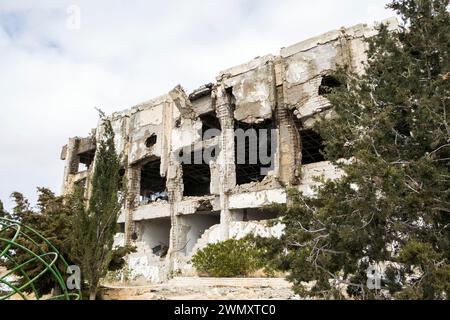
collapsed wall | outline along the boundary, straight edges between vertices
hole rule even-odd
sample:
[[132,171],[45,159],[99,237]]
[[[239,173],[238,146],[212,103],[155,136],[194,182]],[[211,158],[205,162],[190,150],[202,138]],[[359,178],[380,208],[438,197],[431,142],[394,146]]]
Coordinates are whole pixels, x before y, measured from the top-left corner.
[[[325,95],[333,87],[343,85],[332,76],[337,65],[346,65],[359,74],[363,71],[366,45],[364,39],[373,36],[377,30],[366,25],[358,25],[347,29],[343,28],[281,49],[280,56],[267,55],[219,73],[215,83],[206,84],[188,95],[179,85],[167,94],[110,116],[115,135],[116,148],[121,160],[121,174],[126,177],[127,199],[118,221],[126,243],[138,244],[138,252],[130,256],[129,262],[136,275],[141,275],[154,282],[162,281],[172,272],[184,270],[189,257],[197,250],[208,243],[259,231],[265,228],[263,221],[276,218],[276,214],[263,208],[273,203],[286,204],[286,187],[295,187],[307,194],[312,194],[312,186],[316,184],[314,177],[322,175],[333,180],[342,174],[322,157],[323,139],[312,128],[319,115],[333,116],[332,108]],[[100,124],[89,137],[74,137],[63,147],[61,159],[65,161],[63,194],[69,193],[75,185],[82,185],[89,192],[97,145],[103,129]],[[395,18],[384,22],[392,29],[398,27]],[[274,233],[267,228],[266,234]]]

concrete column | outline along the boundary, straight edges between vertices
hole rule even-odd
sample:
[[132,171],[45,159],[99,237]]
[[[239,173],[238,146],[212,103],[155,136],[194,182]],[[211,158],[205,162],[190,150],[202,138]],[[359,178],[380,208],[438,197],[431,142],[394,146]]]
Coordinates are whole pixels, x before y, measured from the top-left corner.
[[229,233],[230,227],[232,220],[232,215],[228,207],[228,195],[224,193],[221,196],[220,201],[221,205],[220,220],[220,239],[223,241],[228,240],[230,236]]
[[133,212],[138,205],[140,189],[140,182],[141,174],[140,176],[141,167],[135,165],[127,168],[125,173],[127,182],[127,198],[125,202],[125,244],[132,244],[132,236],[135,231],[135,224],[133,220]]
[[179,251],[183,245],[181,242],[182,228],[179,216],[178,215],[176,203],[180,202],[183,196],[182,185],[183,184],[182,177],[182,170],[181,165],[175,158],[173,154],[170,154],[170,158],[167,173],[167,181],[166,183],[168,195],[168,199],[170,206],[171,223],[169,248],[167,256],[169,261],[169,273],[175,270],[175,261],[178,255]]
[[301,157],[300,138],[294,122],[289,112],[286,108],[283,99],[283,90],[281,86],[277,88],[277,101],[276,114],[278,133],[278,169],[279,181],[285,186],[287,186],[295,184],[297,180],[297,175],[301,165]]
[[216,88],[216,112],[220,122],[222,131],[220,138],[220,150],[221,150],[218,161],[220,176],[219,174],[220,188],[220,202],[221,206],[220,225],[221,240],[227,240],[229,237],[229,230],[232,217],[228,207],[229,203],[229,194],[236,184],[235,150],[234,139],[234,116],[229,97],[224,87],[221,86]]
[[71,179],[71,175],[77,173],[79,164],[79,158],[77,154],[79,143],[79,139],[75,137],[76,138],[69,138],[66,150],[64,174],[62,188],[62,194],[64,195],[68,194],[72,190]]

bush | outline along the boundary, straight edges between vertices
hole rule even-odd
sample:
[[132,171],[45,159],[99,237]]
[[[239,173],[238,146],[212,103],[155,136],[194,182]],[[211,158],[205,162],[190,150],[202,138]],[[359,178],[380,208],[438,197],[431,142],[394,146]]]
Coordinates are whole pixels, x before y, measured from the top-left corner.
[[246,276],[264,266],[260,257],[260,252],[257,248],[254,242],[247,239],[242,239],[238,240],[234,239],[230,239],[222,242],[207,245],[204,249],[197,252],[194,256],[191,261],[196,269],[201,273],[214,277],[225,277]]

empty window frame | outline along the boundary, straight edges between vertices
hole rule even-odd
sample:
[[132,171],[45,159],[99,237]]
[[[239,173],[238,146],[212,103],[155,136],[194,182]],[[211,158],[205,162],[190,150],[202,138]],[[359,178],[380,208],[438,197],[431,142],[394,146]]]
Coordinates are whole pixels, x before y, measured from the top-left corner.
[[308,164],[320,162],[325,160],[324,155],[322,154],[324,150],[324,146],[323,139],[318,133],[311,129],[301,129],[300,132],[301,146],[302,160],[302,164]]
[[183,181],[184,189],[183,196],[201,196],[210,195],[211,173],[209,163],[205,163],[205,158],[203,155],[204,150],[202,149],[201,151],[191,152],[191,156],[190,161],[186,161],[182,163],[183,177]]
[[160,170],[161,162],[159,158],[158,159],[150,161],[143,165],[141,168],[140,189],[141,203],[147,203],[154,202],[158,200],[167,200],[166,183],[166,178],[160,176]]
[[[261,182],[266,176],[262,173],[273,163],[273,157],[275,150],[272,150],[272,135],[273,123],[271,120],[267,120],[259,124],[249,124],[237,121],[235,123],[235,130],[241,129],[245,132],[246,136],[244,141],[238,139],[239,132],[236,130],[235,145],[236,180],[237,185],[247,184],[253,182]],[[262,163],[261,154],[271,158],[271,164]],[[266,134],[266,145],[263,145],[260,140]],[[262,147],[266,150],[261,150]]]

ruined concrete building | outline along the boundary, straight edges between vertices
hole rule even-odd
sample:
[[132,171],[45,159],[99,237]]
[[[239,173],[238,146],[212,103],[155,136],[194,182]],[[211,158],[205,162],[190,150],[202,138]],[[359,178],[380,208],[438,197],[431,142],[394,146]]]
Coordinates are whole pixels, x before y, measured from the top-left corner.
[[[328,178],[337,178],[341,173],[322,157],[323,140],[311,127],[319,115],[332,116],[332,109],[324,95],[333,87],[342,85],[332,76],[336,65],[349,65],[355,72],[362,73],[366,46],[364,39],[375,34],[375,29],[366,25],[358,25],[347,29],[343,28],[281,49],[280,56],[267,55],[220,72],[215,83],[206,84],[188,95],[179,85],[167,94],[110,116],[115,133],[116,147],[122,161],[121,174],[126,176],[128,197],[118,221],[122,233],[118,234],[117,240],[137,244],[138,252],[130,255],[128,263],[133,274],[154,281],[164,280],[171,272],[194,273],[188,262],[194,252],[208,243],[251,233],[279,235],[282,231],[282,226],[267,228],[263,222],[275,218],[277,214],[264,208],[271,203],[286,203],[286,187],[295,187],[308,194],[312,194],[313,177],[323,175]],[[71,137],[60,155],[65,162],[63,193],[70,192],[74,185],[81,184],[89,189],[101,127],[97,127],[89,137]],[[256,147],[249,142],[237,143],[234,133],[236,129],[251,129],[257,132],[271,128],[269,136],[256,135]],[[267,149],[270,163],[237,161],[238,147],[247,159],[261,147],[273,142]],[[398,26],[394,18],[385,22],[392,28]],[[189,158],[200,161],[180,161],[180,155]],[[206,152],[210,155],[208,161],[200,155]],[[209,136],[204,134],[212,131],[217,133]]]

